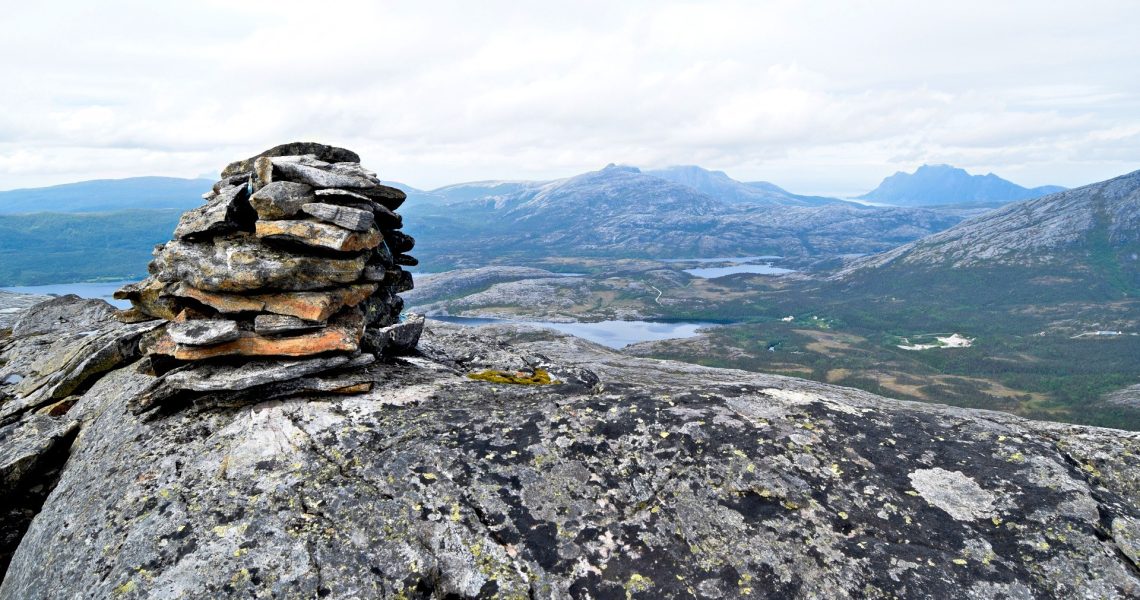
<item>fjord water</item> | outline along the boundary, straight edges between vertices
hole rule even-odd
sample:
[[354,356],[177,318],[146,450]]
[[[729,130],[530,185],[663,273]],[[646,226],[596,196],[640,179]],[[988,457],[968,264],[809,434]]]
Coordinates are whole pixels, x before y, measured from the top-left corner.
[[714,326],[714,323],[692,322],[660,322],[637,320],[630,321],[568,322],[533,321],[490,318],[440,316],[428,318],[451,323],[472,326],[491,324],[512,324],[529,325],[552,329],[589,340],[608,347],[618,349],[639,342],[692,337],[697,335],[699,329]]

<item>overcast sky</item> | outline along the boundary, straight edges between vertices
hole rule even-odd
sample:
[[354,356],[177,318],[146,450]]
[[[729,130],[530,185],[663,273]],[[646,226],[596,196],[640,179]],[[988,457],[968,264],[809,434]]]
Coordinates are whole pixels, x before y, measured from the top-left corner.
[[688,163],[719,169],[740,180],[768,180],[800,193],[845,195],[869,191],[886,175],[927,163],[949,163],[980,173],[992,171],[1024,185],[1082,185],[1140,168],[1140,2],[963,1],[703,2],[533,2],[141,1],[7,2],[0,20],[0,189],[139,175],[197,176],[217,173],[226,163],[285,141],[313,140],[354,148],[380,177],[426,188],[475,179],[542,179],[568,176],[616,162],[651,167]]

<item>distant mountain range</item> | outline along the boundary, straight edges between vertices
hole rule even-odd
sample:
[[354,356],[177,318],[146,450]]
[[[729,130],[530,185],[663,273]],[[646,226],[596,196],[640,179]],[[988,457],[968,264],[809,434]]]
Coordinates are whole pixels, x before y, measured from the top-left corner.
[[[877,252],[951,226],[964,218],[960,212],[905,208],[874,208],[836,200],[809,201],[784,192],[758,192],[749,203],[740,200],[743,192],[730,200],[634,167],[610,165],[603,169],[552,182],[483,182],[451,186],[427,192],[408,188],[409,199],[402,209],[409,232],[418,238],[417,255],[431,264],[446,266],[479,266],[494,261],[515,264],[538,257],[566,255],[605,257],[668,258],[760,254],[813,255]],[[749,186],[705,170],[703,175],[688,167],[689,174],[742,190]],[[786,196],[792,204],[777,203],[775,197]]]
[[[816,256],[880,252],[952,226],[978,210],[873,207],[827,198],[797,195],[765,182],[737,182],[721,172],[687,166],[644,172],[635,167],[611,165],[603,169],[556,181],[492,181],[463,183],[426,191],[396,184],[410,195],[402,210],[408,231],[419,240],[415,253],[426,270],[480,266],[494,262],[519,264],[549,256],[620,258],[673,258],[778,254],[790,256]],[[142,276],[151,244],[169,238],[171,215],[160,211],[197,207],[212,181],[148,178],[97,181],[0,193],[0,227],[9,233],[0,243],[0,252],[12,257],[0,274],[0,285],[65,282],[64,277]],[[77,220],[43,216],[40,212],[103,213],[135,209],[137,222],[153,224],[154,231],[139,232],[124,244],[136,243],[141,252],[115,254],[122,259],[109,259],[104,251],[109,241],[120,237],[118,218]],[[15,241],[43,239],[42,250],[34,259],[14,259],[27,249]]]
[[136,177],[124,179],[95,180],[38,188],[22,189],[0,192],[0,214],[14,214],[40,212],[101,212],[134,209],[175,209],[186,210],[202,204],[201,194],[210,190],[214,181],[206,179],[187,179],[164,177]]
[[1015,201],[1034,198],[1065,190],[1059,186],[1044,186],[1033,188],[1025,188],[991,173],[986,175],[971,175],[967,171],[947,165],[922,165],[913,174],[898,172],[884,179],[876,189],[857,198],[877,203],[901,206],[928,206],[962,204],[1002,204]]

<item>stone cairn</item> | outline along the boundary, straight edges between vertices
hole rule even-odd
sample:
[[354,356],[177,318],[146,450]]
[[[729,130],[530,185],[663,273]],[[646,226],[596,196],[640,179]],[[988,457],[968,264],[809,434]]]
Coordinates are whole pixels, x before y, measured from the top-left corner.
[[[412,275],[401,267],[418,264],[409,253],[415,240],[401,231],[403,219],[395,211],[407,197],[402,191],[381,184],[375,174],[362,167],[355,152],[309,142],[280,145],[249,159],[230,164],[205,198],[206,204],[183,215],[170,242],[156,247],[147,280],[121,288],[114,297],[131,301],[132,307],[118,316],[128,322],[165,318],[169,323],[147,335],[140,344],[155,374],[167,374],[165,396],[181,390],[211,391],[278,382],[327,370],[367,364],[377,356],[406,353],[416,346],[424,323],[421,316],[399,319],[404,304],[398,294],[413,288]],[[346,386],[356,392],[365,387],[360,383]],[[143,403],[152,404],[162,393]]]

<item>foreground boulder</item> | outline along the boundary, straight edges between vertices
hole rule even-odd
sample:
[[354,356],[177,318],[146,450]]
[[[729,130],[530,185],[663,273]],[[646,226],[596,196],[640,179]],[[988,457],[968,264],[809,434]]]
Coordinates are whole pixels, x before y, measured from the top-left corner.
[[[576,338],[509,325],[469,329],[428,321],[416,355],[372,361],[334,360],[320,370],[288,373],[297,366],[265,358],[221,379],[186,379],[173,370],[165,380],[171,386],[213,380],[217,387],[183,391],[177,406],[136,414],[130,406],[159,391],[136,364],[111,370],[84,390],[65,417],[80,429],[53,488],[20,541],[0,588],[0,599],[74,598],[889,598],[1132,598],[1140,595],[1140,434],[1026,420],[1006,414],[893,401],[859,391],[790,378],[626,357]],[[4,433],[24,448],[67,446],[72,426],[46,427],[41,417]],[[516,385],[476,380],[466,375],[490,371],[550,374],[556,385]],[[12,338],[32,360],[44,361],[57,350]],[[77,333],[64,318],[57,335]],[[36,475],[21,467],[18,481],[32,481]]]

